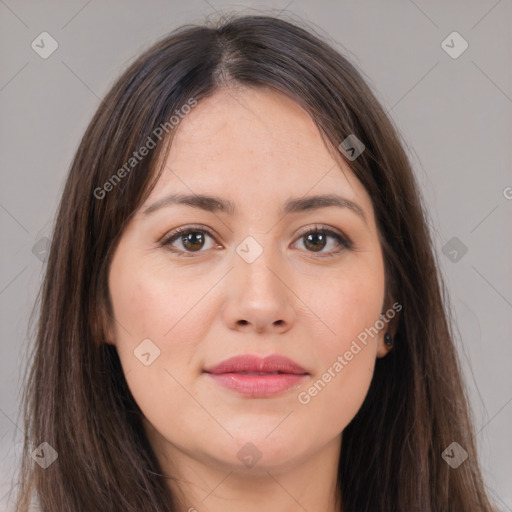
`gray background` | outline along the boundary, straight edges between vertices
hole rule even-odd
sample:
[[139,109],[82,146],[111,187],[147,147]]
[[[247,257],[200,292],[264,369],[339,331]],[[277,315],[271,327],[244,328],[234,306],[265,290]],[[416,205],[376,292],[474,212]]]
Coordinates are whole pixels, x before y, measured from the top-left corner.
[[[0,509],[8,509],[7,490],[14,472],[13,461],[20,449],[22,425],[19,415],[20,372],[30,338],[26,325],[44,271],[44,239],[49,235],[69,164],[90,118],[115,78],[137,54],[171,30],[184,23],[200,23],[217,12],[263,12],[292,19],[300,16],[348,56],[363,72],[403,136],[430,212],[438,259],[449,290],[460,336],[457,342],[472,406],[484,476],[501,509],[512,511],[512,371],[512,299],[510,218],[512,207],[511,139],[512,131],[512,0],[459,1],[309,2],[303,0],[231,3],[200,0],[186,2],[168,1],[34,1],[0,0],[1,75],[0,79],[1,181],[0,198],[1,254],[0,285],[1,320],[0,395]],[[43,30],[49,32],[60,46],[48,59],[42,59],[30,46]],[[440,44],[455,30],[469,43],[469,48],[456,59],[449,56]],[[465,255],[456,244],[455,236],[468,249]],[[35,256],[33,246],[43,247]]]

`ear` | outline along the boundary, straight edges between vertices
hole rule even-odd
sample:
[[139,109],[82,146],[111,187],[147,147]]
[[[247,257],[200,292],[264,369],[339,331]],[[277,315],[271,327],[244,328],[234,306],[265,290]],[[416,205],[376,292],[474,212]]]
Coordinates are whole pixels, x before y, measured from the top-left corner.
[[389,327],[386,327],[379,333],[378,338],[377,357],[382,358],[386,356],[392,349],[392,347],[388,347],[385,343],[384,338],[386,333],[389,333],[391,335],[391,339],[394,340],[395,334]]
[[391,337],[392,343],[394,343],[398,325],[398,321],[399,311],[401,311],[402,307],[397,301],[391,301],[392,306],[384,310],[381,316],[385,325],[379,332],[378,337],[377,358],[383,358],[392,350],[393,346],[389,347],[385,342],[385,336],[387,332]]
[[115,346],[116,344],[116,337],[114,331],[113,324],[114,320],[110,320],[104,328],[105,336],[104,342]]
[[116,342],[114,323],[115,321],[109,312],[109,309],[102,303],[97,305],[96,311],[92,320],[92,329],[95,342],[99,345],[105,343],[110,344],[115,346]]

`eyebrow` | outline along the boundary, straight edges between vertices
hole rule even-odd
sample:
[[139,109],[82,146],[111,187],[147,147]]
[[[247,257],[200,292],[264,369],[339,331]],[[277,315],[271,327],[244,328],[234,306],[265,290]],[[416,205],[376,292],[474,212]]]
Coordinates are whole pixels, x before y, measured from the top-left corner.
[[[175,205],[184,205],[213,213],[218,212],[230,215],[235,215],[237,211],[235,203],[231,201],[218,197],[202,194],[194,194],[190,195],[182,194],[173,194],[156,201],[142,212],[146,216],[164,207]],[[367,224],[367,220],[364,211],[358,204],[346,198],[333,194],[317,195],[300,198],[290,198],[282,205],[281,214],[284,215],[314,210],[327,207],[333,207],[346,208],[354,212]]]

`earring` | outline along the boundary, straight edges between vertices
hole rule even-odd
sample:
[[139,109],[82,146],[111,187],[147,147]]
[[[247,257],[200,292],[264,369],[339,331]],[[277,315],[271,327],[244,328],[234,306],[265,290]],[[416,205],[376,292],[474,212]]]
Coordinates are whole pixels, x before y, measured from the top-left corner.
[[390,348],[393,346],[393,340],[389,332],[387,332],[384,337],[384,342],[387,347]]

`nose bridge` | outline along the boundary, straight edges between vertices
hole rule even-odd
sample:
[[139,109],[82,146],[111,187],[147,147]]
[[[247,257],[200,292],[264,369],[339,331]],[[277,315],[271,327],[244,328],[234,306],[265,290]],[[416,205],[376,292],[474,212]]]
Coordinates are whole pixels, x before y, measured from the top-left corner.
[[287,279],[286,264],[282,260],[279,249],[275,244],[274,236],[268,234],[248,236],[238,244],[234,258],[234,268],[228,286],[228,304],[226,310],[228,316],[227,320],[231,327],[251,324],[255,330],[260,331],[268,329],[280,329],[289,328],[294,316],[292,300],[292,295],[285,284]]
[[243,241],[239,243],[236,249],[235,268],[236,272],[249,290],[254,294],[265,293],[278,293],[278,284],[282,285],[275,275],[283,272],[284,270],[279,260],[279,251],[274,239],[269,233],[252,236],[247,236]]

